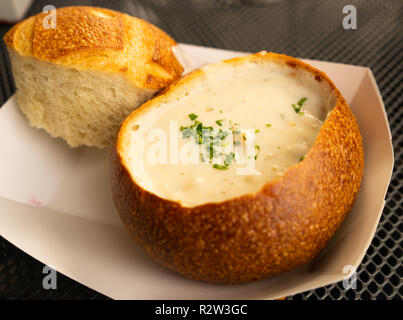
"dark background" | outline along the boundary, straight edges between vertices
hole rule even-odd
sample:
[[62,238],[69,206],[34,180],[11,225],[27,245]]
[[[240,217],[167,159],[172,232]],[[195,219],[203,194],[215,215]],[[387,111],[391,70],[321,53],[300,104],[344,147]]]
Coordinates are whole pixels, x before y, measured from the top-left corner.
[[[395,156],[394,171],[386,198],[387,202],[375,236],[358,271],[357,289],[344,290],[340,283],[293,296],[287,299],[403,299],[402,240],[403,227],[402,218],[403,171],[402,158],[403,140],[402,136],[403,48],[403,1],[399,0],[303,0],[190,0],[176,1],[172,0],[72,1],[53,1],[35,1],[29,10],[27,16],[41,12],[44,5],[51,4],[57,7],[68,5],[90,5],[112,8],[144,19],[158,26],[180,42],[226,49],[255,52],[263,49],[305,58],[331,61],[370,67],[378,83],[385,105],[392,133]],[[58,290],[46,290],[42,289],[42,270],[44,265],[0,237],[0,298],[7,299],[105,299],[106,297],[58,273]],[[15,91],[8,59],[4,43],[0,40],[0,104],[4,103]],[[358,30],[344,30],[342,26],[343,6],[351,4],[357,8]],[[0,23],[0,38],[4,35],[11,26]]]

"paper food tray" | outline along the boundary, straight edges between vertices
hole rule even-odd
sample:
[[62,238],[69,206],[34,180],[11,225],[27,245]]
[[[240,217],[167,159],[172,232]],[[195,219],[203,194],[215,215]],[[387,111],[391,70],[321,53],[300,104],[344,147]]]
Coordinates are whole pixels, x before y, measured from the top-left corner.
[[[393,167],[393,152],[390,132],[382,100],[372,73],[368,68],[312,60],[307,62],[328,74],[345,97],[358,121],[363,138],[365,153],[365,171],[359,195],[354,207],[341,227],[327,246],[313,262],[291,272],[264,280],[240,285],[217,285],[189,280],[153,262],[129,237],[120,220],[112,202],[109,181],[109,150],[82,147],[71,150],[64,141],[50,137],[45,131],[32,128],[17,107],[15,97],[11,97],[0,110],[0,235],[35,258],[77,281],[112,298],[123,299],[269,299],[291,295],[340,281],[348,274],[343,273],[345,266],[357,269],[373,237],[384,206],[384,200]],[[242,53],[188,45],[180,45],[193,62],[191,69],[204,64],[242,55]]]

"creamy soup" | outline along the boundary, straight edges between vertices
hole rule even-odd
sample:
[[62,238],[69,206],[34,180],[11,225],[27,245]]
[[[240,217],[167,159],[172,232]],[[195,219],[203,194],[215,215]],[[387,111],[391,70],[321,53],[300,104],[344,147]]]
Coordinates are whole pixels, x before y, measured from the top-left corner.
[[299,76],[289,67],[279,66],[273,63],[262,66],[252,64],[238,73],[232,72],[221,77],[219,81],[208,81],[191,91],[169,107],[163,107],[148,118],[148,128],[143,128],[142,138],[137,137],[134,130],[132,141],[137,151],[130,156],[131,170],[145,188],[163,198],[180,202],[183,206],[194,206],[210,202],[218,202],[259,191],[267,182],[283,175],[287,168],[302,161],[313,144],[323,122],[332,106],[329,94],[320,89],[319,84],[301,71]]

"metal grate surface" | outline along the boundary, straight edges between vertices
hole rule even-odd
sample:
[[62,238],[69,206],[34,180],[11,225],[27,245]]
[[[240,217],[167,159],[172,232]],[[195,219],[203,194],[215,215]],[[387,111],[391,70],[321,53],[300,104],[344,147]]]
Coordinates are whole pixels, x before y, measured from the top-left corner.
[[[91,5],[107,7],[140,17],[160,27],[180,42],[227,49],[256,52],[263,49],[301,57],[367,66],[372,69],[382,94],[391,128],[396,159],[391,183],[386,198],[387,202],[374,239],[358,271],[357,289],[344,290],[340,283],[290,297],[288,299],[403,299],[402,237],[403,229],[402,217],[403,213],[403,136],[402,132],[403,86],[403,2],[399,0],[350,0],[346,1],[322,0],[302,1],[288,0],[198,0],[176,1],[165,0],[111,1],[61,1],[53,0],[52,4],[58,7],[65,5]],[[0,237],[0,298],[47,299],[102,299],[107,298],[62,275],[58,277],[58,290],[42,290],[42,264]],[[10,67],[3,42],[0,42],[0,103],[5,102],[15,90],[12,80]],[[358,19],[358,30],[343,30],[342,25],[342,9],[347,3],[357,7]],[[40,12],[47,1],[36,1],[30,9],[28,15]],[[10,26],[0,25],[1,39]]]

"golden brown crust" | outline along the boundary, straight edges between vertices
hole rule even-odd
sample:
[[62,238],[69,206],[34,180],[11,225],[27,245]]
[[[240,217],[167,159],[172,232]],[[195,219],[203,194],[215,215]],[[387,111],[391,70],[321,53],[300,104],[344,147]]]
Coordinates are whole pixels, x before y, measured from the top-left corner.
[[13,46],[14,38],[16,31],[20,24],[21,23],[18,23],[12,27],[5,35],[4,38],[4,42],[5,42],[7,46]]
[[[57,28],[53,29],[45,29],[43,21],[49,15],[45,13],[41,13],[36,16],[33,36],[32,55],[43,60],[52,61],[68,54],[84,50],[97,49],[105,49],[122,50],[124,45],[123,20],[123,14],[109,10],[97,8],[91,9],[84,7],[68,7],[57,10]],[[109,18],[93,14],[98,11]]]
[[342,96],[325,74],[296,59],[282,55],[261,53],[247,57],[233,59],[226,62],[233,64],[273,59],[305,69],[312,73],[317,81],[326,81],[337,97],[337,103],[322,126],[313,146],[303,161],[289,168],[283,177],[269,182],[257,194],[244,196],[218,203],[207,204],[189,208],[183,207],[178,203],[160,198],[144,189],[135,182],[125,165],[125,161],[122,157],[125,141],[123,133],[132,121],[167,95],[175,94],[175,87],[182,85],[191,79],[202,75],[202,71],[198,71],[180,81],[161,95],[135,111],[123,122],[111,160],[111,178],[113,199],[117,209],[129,233],[152,258],[163,265],[193,279],[218,283],[239,283],[268,277],[288,271],[310,261],[327,243],[351,209],[358,194],[364,167],[364,155],[361,135],[355,118]]
[[[64,7],[56,10],[56,29],[46,29],[43,23],[48,14],[42,13],[23,21],[15,26],[5,35],[4,39],[9,48],[16,50],[21,55],[31,56],[45,61],[74,67],[81,70],[97,70],[107,72],[123,72],[136,86],[152,89],[161,89],[179,77],[183,71],[183,67],[177,60],[171,48],[177,43],[161,30],[142,20],[111,10],[93,7]],[[24,27],[29,24],[33,26],[24,32]]]

